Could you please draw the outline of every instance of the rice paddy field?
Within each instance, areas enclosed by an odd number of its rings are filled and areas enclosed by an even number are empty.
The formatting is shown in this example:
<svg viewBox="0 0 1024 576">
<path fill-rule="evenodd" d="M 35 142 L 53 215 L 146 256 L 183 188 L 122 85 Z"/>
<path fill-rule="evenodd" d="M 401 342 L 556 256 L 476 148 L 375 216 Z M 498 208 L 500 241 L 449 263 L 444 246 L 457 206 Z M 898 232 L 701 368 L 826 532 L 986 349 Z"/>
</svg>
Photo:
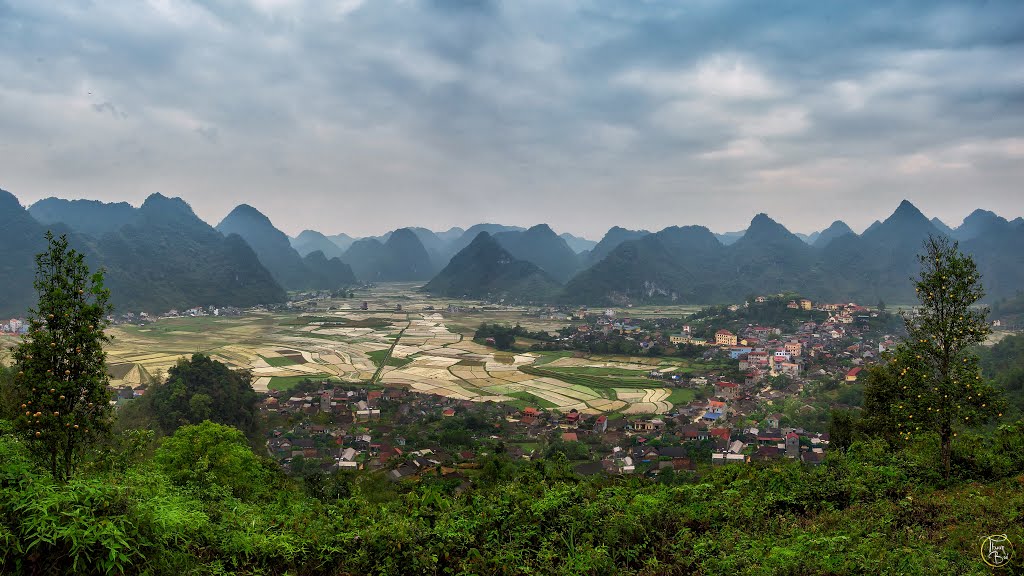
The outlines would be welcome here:
<svg viewBox="0 0 1024 576">
<path fill-rule="evenodd" d="M 144 326 L 117 326 L 108 331 L 114 338 L 107 351 L 114 383 L 134 384 L 162 377 L 179 359 L 200 352 L 237 369 L 251 370 L 256 391 L 286 390 L 305 378 L 326 379 L 343 382 L 369 382 L 473 401 L 500 401 L 581 412 L 662 413 L 672 410 L 672 401 L 688 402 L 692 393 L 659 385 L 659 381 L 645 377 L 653 370 L 686 373 L 691 369 L 682 360 L 606 356 L 582 357 L 570 353 L 500 352 L 471 341 L 474 330 L 481 322 L 518 323 L 532 331 L 557 329 L 566 326 L 566 318 L 541 315 L 524 308 L 486 307 L 478 303 L 432 298 L 415 291 L 416 285 L 395 283 L 361 291 L 356 298 L 297 303 L 295 311 L 254 313 L 238 317 L 198 317 L 162 319 Z"/>
</svg>

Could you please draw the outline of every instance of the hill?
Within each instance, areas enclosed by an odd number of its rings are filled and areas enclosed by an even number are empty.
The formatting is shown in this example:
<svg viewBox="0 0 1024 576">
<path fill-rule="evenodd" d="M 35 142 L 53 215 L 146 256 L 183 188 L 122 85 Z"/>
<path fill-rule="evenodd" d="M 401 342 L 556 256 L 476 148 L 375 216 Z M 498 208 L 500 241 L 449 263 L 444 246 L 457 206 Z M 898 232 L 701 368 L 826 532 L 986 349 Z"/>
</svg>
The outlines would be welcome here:
<svg viewBox="0 0 1024 576">
<path fill-rule="evenodd" d="M 585 266 L 589 266 L 595 264 L 607 256 L 611 251 L 624 242 L 641 238 L 649 234 L 647 230 L 630 230 L 616 226 L 614 226 L 606 232 L 602 238 L 586 256 Z"/>
<path fill-rule="evenodd" d="M 553 278 L 561 282 L 567 281 L 579 269 L 579 260 L 575 252 L 570 249 L 564 239 L 555 234 L 547 224 L 540 224 L 523 231 L 512 231 L 496 233 L 492 237 L 515 258 L 535 264 Z"/>
<path fill-rule="evenodd" d="M 223 235 L 237 234 L 250 245 L 262 264 L 267 268 L 279 284 L 289 290 L 320 289 L 335 289 L 342 285 L 353 283 L 356 276 L 349 270 L 346 274 L 344 271 L 348 266 L 340 261 L 334 262 L 325 258 L 316 258 L 304 261 L 302 257 L 292 246 L 287 235 L 275 228 L 270 220 L 255 208 L 246 204 L 238 206 L 221 221 L 217 228 Z M 342 282 L 334 282 L 330 279 L 340 279 Z M 324 255 L 323 249 L 317 249 Z"/>
<path fill-rule="evenodd" d="M 299 255 L 304 257 L 315 251 L 321 251 L 326 258 L 339 258 L 343 255 L 344 250 L 326 236 L 319 232 L 311 230 L 304 230 L 295 238 L 290 239 L 290 243 Z"/>
<path fill-rule="evenodd" d="M 125 202 L 117 203 L 105 203 L 94 200 L 69 200 L 50 197 L 37 202 L 28 208 L 29 213 L 41 224 L 48 225 L 64 223 L 73 231 L 99 237 L 108 232 L 116 231 L 125 225 L 133 223 L 138 216 L 137 209 Z"/>
<path fill-rule="evenodd" d="M 334 235 L 326 237 L 337 246 L 343 252 L 347 250 L 356 239 L 344 233 Z"/>
<path fill-rule="evenodd" d="M 576 236 L 570 233 L 563 233 L 559 235 L 574 252 L 578 254 L 592 250 L 597 245 L 597 241 L 590 240 L 582 237 Z"/>
<path fill-rule="evenodd" d="M 473 242 L 453 257 L 446 267 L 421 289 L 426 292 L 440 296 L 519 301 L 543 301 L 554 296 L 560 288 L 556 281 L 534 264 L 515 258 L 506 250 L 487 232 L 480 232 Z"/>
<path fill-rule="evenodd" d="M 44 234 L 49 227 L 56 233 L 67 233 L 72 247 L 84 253 L 91 268 L 106 267 L 106 284 L 111 290 L 113 304 L 117 310 L 160 312 L 173 308 L 213 305 L 249 306 L 285 301 L 285 293 L 261 264 L 249 246 L 238 236 L 224 237 L 196 216 L 184 201 L 155 194 L 149 197 L 140 208 L 135 209 L 129 222 L 98 237 L 71 231 L 63 224 L 45 226 L 34 219 L 10 193 L 0 191 L 0 243 L 5 255 L 0 264 L 0 282 L 9 287 L 0 301 L 0 310 L 5 315 L 20 315 L 36 300 L 31 281 L 34 271 L 34 255 L 45 248 Z M 125 212 L 116 205 L 74 202 L 47 202 L 64 210 L 64 218 L 80 224 L 86 220 L 78 211 L 88 214 Z"/>
<path fill-rule="evenodd" d="M 436 269 L 429 255 L 415 232 L 406 227 L 387 234 L 387 239 L 384 243 L 376 238 L 364 238 L 355 241 L 345 253 L 343 257 L 345 261 L 349 262 L 356 276 L 360 281 L 369 282 L 426 280 L 430 278 Z"/>
<path fill-rule="evenodd" d="M 33 285 L 35 267 L 34 256 L 45 249 L 46 243 L 43 236 L 47 229 L 34 219 L 13 194 L 0 189 L 0 247 L 4 256 L 0 259 L 0 286 L 4 287 L 4 294 L 0 301 L 0 316 L 7 317 L 21 315 L 37 301 Z"/>
<path fill-rule="evenodd" d="M 450 244 L 450 250 L 453 255 L 457 253 L 466 247 L 477 238 L 480 232 L 487 232 L 490 236 L 501 232 L 518 231 L 524 231 L 523 227 L 486 223 L 474 224 Z"/>
<path fill-rule="evenodd" d="M 853 230 L 841 220 L 836 220 L 829 227 L 822 231 L 811 244 L 817 248 L 822 248 L 830 243 L 834 239 L 847 234 L 854 234 Z"/>
<path fill-rule="evenodd" d="M 116 307 L 123 310 L 164 311 L 173 308 L 214 305 L 247 306 L 285 301 L 286 296 L 251 248 L 242 238 L 236 235 L 225 237 L 196 216 L 183 200 L 155 194 L 149 197 L 138 210 L 137 221 L 89 243 L 86 249 L 96 253 L 98 264 L 107 267 L 107 283 Z"/>
</svg>

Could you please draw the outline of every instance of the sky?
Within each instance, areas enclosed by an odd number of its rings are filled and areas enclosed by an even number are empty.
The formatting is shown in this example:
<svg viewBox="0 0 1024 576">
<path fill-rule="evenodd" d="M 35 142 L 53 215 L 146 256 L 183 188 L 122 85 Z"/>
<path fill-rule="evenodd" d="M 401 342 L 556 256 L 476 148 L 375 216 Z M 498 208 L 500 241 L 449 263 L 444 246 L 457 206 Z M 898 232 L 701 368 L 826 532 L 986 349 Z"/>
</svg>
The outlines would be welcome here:
<svg viewBox="0 0 1024 576">
<path fill-rule="evenodd" d="M 292 236 L 306 228 L 361 237 L 412 224 L 438 230 L 484 222 L 529 226 L 536 223 L 597 239 L 612 225 L 651 230 L 699 223 L 719 232 L 742 229 L 761 211 L 797 232 L 812 232 L 840 218 L 858 231 L 891 213 L 903 198 L 954 226 L 977 207 L 1014 219 L 1024 211 L 1024 2 L 799 2 L 531 0 L 345 0 L 313 2 L 294 0 L 75 2 L 0 0 L 0 185 L 27 205 L 46 196 L 140 203 L 152 192 L 185 198 L 200 217 L 216 225 L 237 203 L 252 204 Z"/>
</svg>

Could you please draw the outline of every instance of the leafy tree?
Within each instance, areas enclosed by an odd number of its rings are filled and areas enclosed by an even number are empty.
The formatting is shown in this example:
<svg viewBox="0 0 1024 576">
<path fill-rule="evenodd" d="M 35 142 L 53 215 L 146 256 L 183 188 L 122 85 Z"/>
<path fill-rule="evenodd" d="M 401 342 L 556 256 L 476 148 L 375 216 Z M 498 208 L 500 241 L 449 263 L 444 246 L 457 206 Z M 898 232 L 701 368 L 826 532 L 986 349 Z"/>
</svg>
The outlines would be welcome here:
<svg viewBox="0 0 1024 576">
<path fill-rule="evenodd" d="M 171 437 L 164 440 L 154 457 L 154 461 L 161 466 L 176 484 L 198 489 L 203 495 L 221 497 L 216 492 L 218 488 L 225 489 L 236 497 L 255 498 L 266 493 L 271 476 L 264 464 L 251 450 L 244 435 L 238 429 L 206 421 L 200 424 L 180 427 Z"/>
<path fill-rule="evenodd" d="M 893 422 L 904 439 L 919 433 L 933 433 L 939 435 L 943 475 L 949 478 L 952 439 L 962 427 L 983 423 L 998 414 L 999 397 L 995 389 L 981 379 L 978 358 L 971 348 L 984 340 L 989 331 L 986 321 L 987 310 L 973 307 L 985 295 L 976 266 L 972 258 L 961 253 L 956 243 L 945 238 L 932 236 L 925 243 L 925 253 L 919 256 L 921 271 L 914 283 L 921 307 L 903 314 L 908 336 L 895 350 L 888 369 L 878 371 L 878 378 L 870 378 L 865 395 L 874 401 L 885 395 L 890 396 L 891 403 L 887 407 L 875 406 L 877 410 L 888 410 L 890 426 Z M 887 390 L 877 390 L 879 386 L 892 387 Z"/>
<path fill-rule="evenodd" d="M 252 375 L 246 371 L 233 371 L 224 364 L 202 354 L 194 354 L 190 360 L 182 359 L 168 371 L 167 383 L 151 387 L 144 398 L 150 403 L 152 415 L 166 433 L 171 433 L 180 426 L 187 424 L 197 424 L 206 420 L 233 426 L 250 433 L 255 429 L 258 397 L 251 385 Z"/>
<path fill-rule="evenodd" d="M 841 451 L 845 451 L 849 448 L 853 441 L 856 428 L 856 420 L 849 411 L 833 409 L 830 414 L 829 431 L 830 439 L 829 446 L 837 449 Z"/>
<path fill-rule="evenodd" d="M 64 482 L 73 474 L 86 447 L 109 426 L 108 381 L 103 344 L 111 340 L 104 332 L 111 307 L 108 303 L 110 293 L 104 286 L 102 270 L 91 275 L 83 255 L 69 247 L 65 235 L 57 238 L 47 231 L 48 250 L 36 256 L 36 277 L 34 285 L 38 296 L 38 305 L 29 311 L 29 332 L 13 351 L 17 382 L 22 396 L 18 427 L 36 457 L 47 466 L 56 479 Z"/>
</svg>

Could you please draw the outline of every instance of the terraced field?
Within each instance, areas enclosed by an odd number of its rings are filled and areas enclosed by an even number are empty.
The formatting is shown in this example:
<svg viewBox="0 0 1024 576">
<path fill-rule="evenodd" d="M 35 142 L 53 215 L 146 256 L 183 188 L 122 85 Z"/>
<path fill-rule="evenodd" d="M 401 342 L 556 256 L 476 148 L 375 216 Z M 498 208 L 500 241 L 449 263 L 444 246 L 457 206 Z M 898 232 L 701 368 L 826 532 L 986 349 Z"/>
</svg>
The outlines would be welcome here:
<svg viewBox="0 0 1024 576">
<path fill-rule="evenodd" d="M 471 401 L 502 401 L 584 412 L 662 413 L 673 409 L 669 397 L 682 400 L 690 397 L 647 377 L 652 370 L 685 373 L 692 369 L 681 360 L 676 364 L 658 358 L 602 356 L 580 357 L 570 353 L 499 352 L 471 341 L 468 327 L 481 321 L 515 323 L 525 318 L 521 309 L 440 313 L 446 302 L 425 298 L 404 285 L 384 285 L 356 299 L 368 302 L 368 310 L 357 309 L 358 303 L 350 299 L 315 303 L 315 308 L 302 313 L 262 313 L 230 318 L 211 317 L 164 319 L 143 327 L 117 327 L 110 331 L 115 338 L 108 350 L 112 371 L 132 378 L 158 378 L 180 358 L 201 351 L 237 369 L 251 370 L 256 390 L 287 389 L 304 378 L 327 378 L 350 382 L 369 381 L 376 375 L 379 385 L 407 387 L 412 390 Z M 531 329 L 555 329 L 564 323 L 557 319 L 547 323 L 526 317 Z"/>
</svg>

